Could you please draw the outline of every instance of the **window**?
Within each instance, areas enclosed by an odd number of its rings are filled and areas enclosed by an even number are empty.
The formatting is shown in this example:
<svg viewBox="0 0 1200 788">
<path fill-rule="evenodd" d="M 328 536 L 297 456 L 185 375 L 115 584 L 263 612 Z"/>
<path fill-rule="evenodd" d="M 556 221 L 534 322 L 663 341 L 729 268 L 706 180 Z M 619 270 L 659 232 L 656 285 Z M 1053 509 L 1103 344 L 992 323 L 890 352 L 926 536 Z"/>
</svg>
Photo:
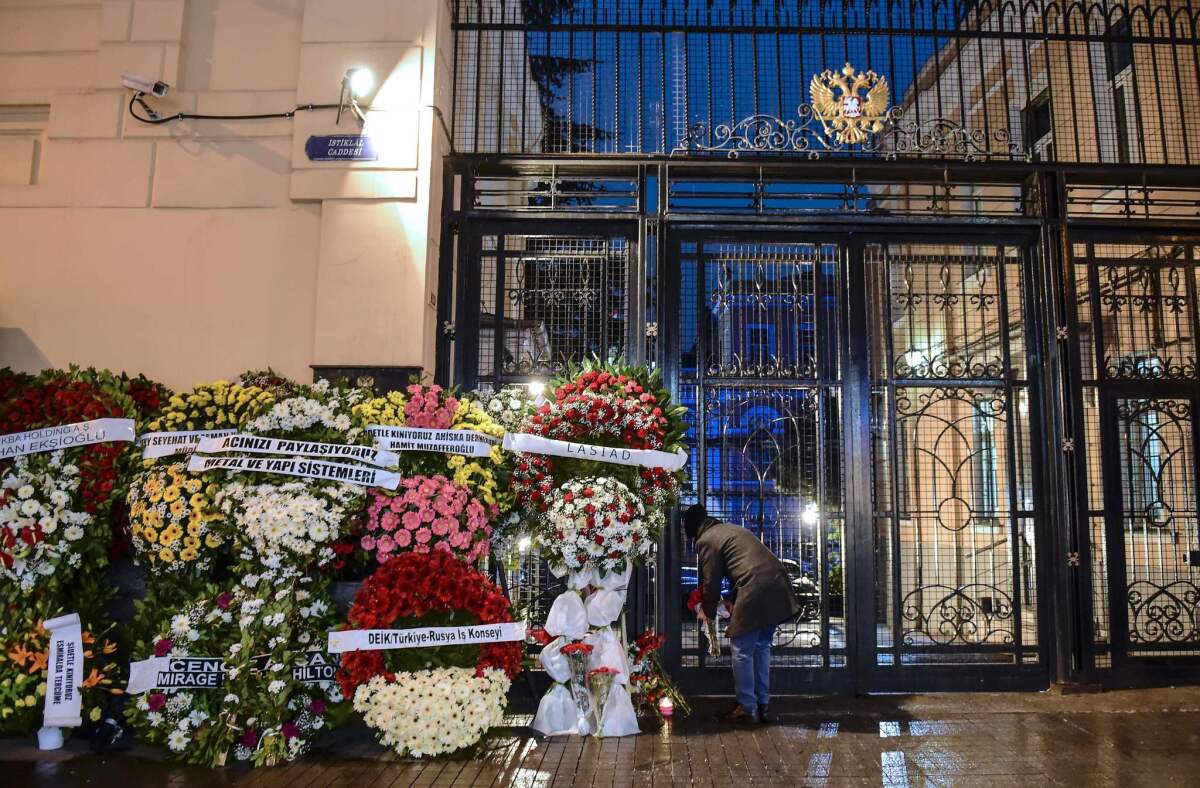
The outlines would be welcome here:
<svg viewBox="0 0 1200 788">
<path fill-rule="evenodd" d="M 973 452 L 971 458 L 974 479 L 972 507 L 974 514 L 974 524 L 994 527 L 1000 525 L 1000 508 L 998 474 L 1001 473 L 997 446 L 994 431 L 994 421 L 992 417 L 978 412 L 972 416 L 973 436 Z"/>
<path fill-rule="evenodd" d="M 1053 160 L 1053 130 L 1049 90 L 1045 90 L 1027 106 L 1022 114 L 1023 125 L 1025 130 L 1026 144 L 1027 149 L 1032 150 L 1037 160 Z"/>
<path fill-rule="evenodd" d="M 10 105 L 0 107 L 0 186 L 27 186 L 37 183 L 39 165 L 49 111 L 49 105 Z"/>
<path fill-rule="evenodd" d="M 1114 112 L 1116 130 L 1117 154 L 1119 163 L 1129 163 L 1130 159 L 1128 119 L 1126 104 L 1125 86 L 1118 86 L 1113 90 Z"/>
<path fill-rule="evenodd" d="M 1106 45 L 1108 66 L 1108 72 L 1110 80 L 1114 80 L 1133 64 L 1133 44 L 1129 41 L 1130 33 L 1129 22 L 1127 18 L 1122 18 L 1114 24 L 1109 33 L 1109 40 Z"/>
<path fill-rule="evenodd" d="M 761 359 L 771 358 L 776 355 L 774 326 L 769 324 L 752 323 L 746 326 L 747 338 L 747 354 L 748 358 Z"/>
</svg>

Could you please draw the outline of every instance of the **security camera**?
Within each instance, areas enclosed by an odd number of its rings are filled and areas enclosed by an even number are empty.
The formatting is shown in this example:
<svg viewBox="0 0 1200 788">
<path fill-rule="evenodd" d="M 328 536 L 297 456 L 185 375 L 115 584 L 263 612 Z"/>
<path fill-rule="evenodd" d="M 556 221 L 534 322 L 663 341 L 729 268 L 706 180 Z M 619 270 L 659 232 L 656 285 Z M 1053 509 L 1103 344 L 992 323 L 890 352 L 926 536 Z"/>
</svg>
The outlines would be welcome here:
<svg viewBox="0 0 1200 788">
<path fill-rule="evenodd" d="M 153 80 L 139 75 L 131 74 L 122 74 L 121 79 L 123 86 L 140 93 L 149 94 L 160 98 L 166 96 L 169 90 L 169 85 L 165 82 Z"/>
</svg>

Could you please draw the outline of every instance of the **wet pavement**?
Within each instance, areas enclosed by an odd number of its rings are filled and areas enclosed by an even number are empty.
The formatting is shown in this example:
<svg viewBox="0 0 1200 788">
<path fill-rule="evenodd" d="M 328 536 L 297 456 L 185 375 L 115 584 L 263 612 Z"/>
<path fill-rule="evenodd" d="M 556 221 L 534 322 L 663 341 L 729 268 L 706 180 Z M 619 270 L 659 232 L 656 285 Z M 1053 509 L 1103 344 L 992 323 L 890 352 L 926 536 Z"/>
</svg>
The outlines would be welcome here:
<svg viewBox="0 0 1200 788">
<path fill-rule="evenodd" d="M 1067 695 L 1051 693 L 882 696 L 854 699 L 789 698 L 775 703 L 776 725 L 731 729 L 712 720 L 711 714 L 729 702 L 700 700 L 691 718 L 677 719 L 658 732 L 620 739 L 538 738 L 521 726 L 529 717 L 513 714 L 510 726 L 493 732 L 484 751 L 472 756 L 420 762 L 400 759 L 376 745 L 363 727 L 338 730 L 322 749 L 297 763 L 259 771 L 195 769 L 163 762 L 157 751 L 137 747 L 121 754 L 95 756 L 74 743 L 59 753 L 38 754 L 24 742 L 0 742 L 0 785 L 110 788 L 240 786 L 263 788 L 397 788 L 403 786 L 757 786 L 761 785 L 852 786 L 1200 786 L 1200 687 Z"/>
</svg>

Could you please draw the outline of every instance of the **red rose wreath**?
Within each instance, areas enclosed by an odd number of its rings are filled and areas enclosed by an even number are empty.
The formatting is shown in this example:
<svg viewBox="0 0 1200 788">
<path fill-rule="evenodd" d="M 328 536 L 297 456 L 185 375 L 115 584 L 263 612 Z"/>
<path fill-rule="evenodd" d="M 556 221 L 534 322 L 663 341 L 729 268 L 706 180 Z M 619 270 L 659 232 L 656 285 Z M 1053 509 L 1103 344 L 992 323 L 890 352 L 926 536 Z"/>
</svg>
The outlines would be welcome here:
<svg viewBox="0 0 1200 788">
<path fill-rule="evenodd" d="M 523 432 L 549 438 L 605 446 L 672 451 L 678 446 L 686 428 L 682 418 L 685 408 L 671 406 L 669 394 L 662 388 L 657 375 L 642 368 L 601 365 L 589 362 L 580 369 L 570 369 L 567 378 L 553 385 L 552 400 L 540 406 L 524 427 Z M 625 466 L 535 454 L 518 454 L 513 480 L 515 492 L 521 505 L 536 511 L 545 511 L 553 494 L 562 482 L 572 478 L 607 476 L 617 478 L 641 499 L 647 511 L 664 509 L 677 497 L 679 484 L 678 475 L 665 469 Z"/>
<path fill-rule="evenodd" d="M 436 550 L 428 553 L 404 553 L 391 558 L 364 581 L 348 614 L 349 629 L 381 629 L 423 626 L 457 626 L 513 622 L 508 598 L 478 571 L 446 551 Z M 338 680 L 346 697 L 353 697 L 356 688 L 378 675 L 392 682 L 399 672 L 418 670 L 432 665 L 470 667 L 462 661 L 473 659 L 476 675 L 481 676 L 487 667 L 502 670 L 511 680 L 521 669 L 522 645 L 519 641 L 475 645 L 383 651 L 354 651 L 343 654 Z"/>
</svg>

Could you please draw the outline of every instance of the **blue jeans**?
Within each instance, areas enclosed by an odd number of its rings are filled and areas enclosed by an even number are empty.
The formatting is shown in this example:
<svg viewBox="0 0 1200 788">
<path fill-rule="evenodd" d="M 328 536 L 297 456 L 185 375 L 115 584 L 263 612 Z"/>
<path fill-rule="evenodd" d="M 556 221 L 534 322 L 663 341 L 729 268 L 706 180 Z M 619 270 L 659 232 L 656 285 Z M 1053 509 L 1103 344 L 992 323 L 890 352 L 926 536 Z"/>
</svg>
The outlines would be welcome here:
<svg viewBox="0 0 1200 788">
<path fill-rule="evenodd" d="M 736 700 L 748 713 L 755 714 L 758 705 L 768 705 L 770 692 L 769 686 L 770 651 L 776 625 L 747 632 L 730 640 Z"/>
</svg>

